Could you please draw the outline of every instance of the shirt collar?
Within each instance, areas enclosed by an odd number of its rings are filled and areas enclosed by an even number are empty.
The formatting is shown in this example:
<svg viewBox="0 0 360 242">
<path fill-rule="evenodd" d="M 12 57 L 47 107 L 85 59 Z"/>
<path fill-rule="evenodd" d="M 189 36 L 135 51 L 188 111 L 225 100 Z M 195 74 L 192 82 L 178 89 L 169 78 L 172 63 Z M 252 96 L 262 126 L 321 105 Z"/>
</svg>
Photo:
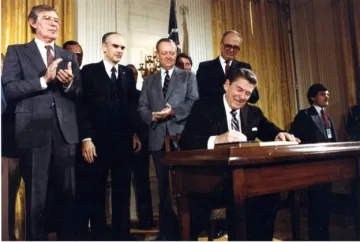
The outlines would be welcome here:
<svg viewBox="0 0 360 242">
<path fill-rule="evenodd" d="M 53 51 L 54 51 L 54 41 L 48 44 L 47 44 L 39 39 L 37 38 L 34 39 L 34 40 L 39 50 L 44 50 L 46 49 L 45 46 L 49 45 L 51 46 Z"/>
<path fill-rule="evenodd" d="M 111 73 L 111 70 L 114 66 L 116 70 L 116 73 L 118 73 L 118 64 L 114 65 L 108 62 L 107 60 L 103 59 L 103 62 L 107 73 Z"/>
<path fill-rule="evenodd" d="M 163 76 L 167 75 L 165 73 L 166 70 L 161 67 L 160 69 L 162 77 Z M 172 68 L 169 70 L 168 70 L 170 78 L 171 78 L 172 74 L 174 70 L 174 67 Z"/>
<path fill-rule="evenodd" d="M 220 63 L 226 65 L 225 59 L 220 55 L 219 56 Z M 233 60 L 229 61 L 229 65 L 231 66 L 232 62 L 232 61 Z"/>
<path fill-rule="evenodd" d="M 225 97 L 225 93 L 223 96 L 223 101 L 225 109 L 225 111 L 228 115 L 232 110 L 229 105 Z"/>
<path fill-rule="evenodd" d="M 314 109 L 315 108 L 319 115 L 321 115 L 321 113 L 320 113 L 323 108 L 320 107 L 316 105 L 313 105 Z"/>
</svg>

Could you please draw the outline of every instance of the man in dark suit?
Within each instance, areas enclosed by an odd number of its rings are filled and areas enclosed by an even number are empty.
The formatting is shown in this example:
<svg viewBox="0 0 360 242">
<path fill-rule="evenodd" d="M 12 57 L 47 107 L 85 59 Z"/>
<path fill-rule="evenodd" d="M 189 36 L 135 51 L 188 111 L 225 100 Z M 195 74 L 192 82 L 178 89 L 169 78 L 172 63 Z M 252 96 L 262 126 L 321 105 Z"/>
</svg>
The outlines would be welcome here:
<svg viewBox="0 0 360 242">
<path fill-rule="evenodd" d="M 130 240 L 130 205 L 131 159 L 133 148 L 140 144 L 133 138 L 135 117 L 137 104 L 135 83 L 132 71 L 126 67 L 119 64 L 125 48 L 125 43 L 122 35 L 116 32 L 110 32 L 103 35 L 102 40 L 102 48 L 105 57 L 101 62 L 85 65 L 82 69 L 81 73 L 83 88 L 83 101 L 81 106 L 80 133 L 82 144 L 82 154 L 84 161 L 78 164 L 78 183 L 79 189 L 77 194 L 80 212 L 78 224 L 81 234 L 87 233 L 89 218 L 91 225 L 91 231 L 95 240 L 104 240 L 106 235 L 105 195 L 109 168 L 111 173 L 112 225 L 113 239 L 120 240 Z"/>
<path fill-rule="evenodd" d="M 198 83 L 199 93 L 200 98 L 211 98 L 221 96 L 223 96 L 224 92 L 223 86 L 227 78 L 228 73 L 232 69 L 240 68 L 244 68 L 251 69 L 250 64 L 236 60 L 236 55 L 239 51 L 242 40 L 241 34 L 234 30 L 230 30 L 223 33 L 221 41 L 221 54 L 216 58 L 212 60 L 203 62 L 200 63 L 196 75 Z M 259 98 L 259 93 L 256 87 L 248 101 L 255 104 Z"/>
<path fill-rule="evenodd" d="M 148 126 L 149 130 L 149 147 L 154 161 L 158 183 L 160 200 L 159 209 L 159 239 L 166 240 L 178 240 L 179 236 L 176 223 L 176 218 L 173 212 L 170 199 L 169 188 L 168 169 L 160 162 L 165 153 L 164 142 L 165 135 L 174 135 L 182 133 L 187 117 L 193 104 L 198 97 L 197 83 L 194 73 L 182 70 L 175 67 L 176 50 L 177 49 L 175 44 L 171 39 L 163 38 L 156 43 L 157 56 L 160 62 L 160 71 L 146 78 L 144 82 L 140 97 L 138 109 L 142 119 Z"/>
<path fill-rule="evenodd" d="M 265 117 L 260 108 L 247 104 L 247 102 L 251 95 L 257 84 L 257 79 L 255 75 L 251 70 L 242 68 L 231 69 L 229 76 L 224 85 L 225 94 L 211 99 L 201 99 L 194 104 L 181 137 L 179 144 L 181 150 L 202 149 L 213 149 L 215 144 L 240 141 L 254 141 L 256 137 L 263 141 L 286 140 L 295 141 L 294 136 L 284 132 Z M 279 200 L 279 194 L 270 194 L 249 199 L 247 203 L 248 220 L 247 233 L 249 240 L 272 240 L 274 225 L 276 214 L 276 204 Z M 226 192 L 216 195 L 190 198 L 190 208 L 192 220 L 191 229 L 191 234 L 193 239 L 197 239 L 198 234 L 204 227 L 209 218 L 211 210 L 217 203 L 217 201 L 221 202 L 226 196 Z"/>
<path fill-rule="evenodd" d="M 15 222 L 15 210 L 16 198 L 20 183 L 20 171 L 18 153 L 15 142 L 15 127 L 14 123 L 16 102 L 11 102 L 7 103 L 5 97 L 3 87 L 1 96 L 2 102 L 2 106 L 1 139 L 2 137 L 1 148 L 2 151 L 1 156 L 1 169 L 2 205 L 2 240 L 16 240 L 14 228 Z M 1 52 L 1 72 L 3 64 L 4 56 Z"/>
<path fill-rule="evenodd" d="M 360 141 L 360 104 L 352 106 L 349 111 L 348 116 L 346 127 L 346 133 L 350 140 L 355 141 Z"/>
<path fill-rule="evenodd" d="M 329 97 L 328 89 L 322 84 L 316 83 L 309 88 L 307 94 L 308 101 L 311 106 L 307 109 L 300 110 L 296 116 L 290 128 L 290 132 L 301 139 L 302 143 L 306 144 L 309 143 L 336 142 L 336 136 L 332 120 L 329 115 L 325 112 L 325 108 L 328 107 Z M 311 186 L 308 190 L 308 216 L 309 236 L 309 240 L 329 240 L 329 236 L 328 232 L 329 226 L 329 209 L 331 193 L 331 184 L 321 184 L 319 185 Z"/>
<path fill-rule="evenodd" d="M 136 123 L 135 124 L 136 134 L 141 142 L 141 148 L 138 152 L 133 152 L 132 170 L 133 176 L 133 183 L 135 195 L 136 203 L 136 208 L 139 224 L 139 229 L 149 229 L 155 226 L 153 218 L 152 198 L 151 194 L 149 173 L 150 157 L 148 146 L 148 134 L 149 130 L 147 125 L 143 122 L 139 114 L 137 113 Z M 133 71 L 135 83 L 136 84 L 138 76 L 138 72 L 134 65 L 128 63 L 127 67 Z M 137 97 L 137 101 L 140 97 L 140 91 L 136 89 Z"/>
<path fill-rule="evenodd" d="M 60 223 L 57 235 L 60 240 L 71 240 L 73 233 L 72 216 L 74 211 L 73 207 L 74 199 L 74 172 L 75 148 L 78 141 L 78 131 L 76 109 L 75 104 L 81 91 L 79 69 L 74 54 L 65 50 L 54 44 L 59 30 L 59 20 L 54 8 L 47 5 L 39 5 L 33 7 L 27 18 L 32 31 L 35 35 L 35 39 L 26 44 L 9 46 L 5 57 L 2 80 L 6 97 L 9 102 L 16 102 L 15 113 L 15 137 L 20 156 L 20 168 L 25 182 L 26 202 L 26 234 L 28 240 L 42 240 L 47 238 L 44 228 L 46 217 L 46 209 L 47 195 L 49 191 L 54 191 L 61 206 L 57 210 Z"/>
</svg>

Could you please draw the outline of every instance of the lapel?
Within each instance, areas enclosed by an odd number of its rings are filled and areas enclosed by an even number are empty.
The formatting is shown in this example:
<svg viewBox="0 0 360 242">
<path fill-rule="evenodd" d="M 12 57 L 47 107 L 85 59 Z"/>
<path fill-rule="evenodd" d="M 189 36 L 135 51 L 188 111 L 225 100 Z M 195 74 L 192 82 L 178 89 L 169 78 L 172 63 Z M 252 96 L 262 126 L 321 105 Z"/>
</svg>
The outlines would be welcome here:
<svg viewBox="0 0 360 242">
<path fill-rule="evenodd" d="M 316 110 L 312 105 L 308 110 L 308 112 L 313 121 L 316 125 L 319 130 L 324 136 L 327 140 L 327 135 L 326 135 L 323 123 L 320 116 Z"/>
<path fill-rule="evenodd" d="M 212 119 L 217 128 L 218 134 L 221 134 L 227 132 L 228 130 L 227 118 L 223 100 L 223 99 L 222 95 L 219 99 L 218 97 L 214 103 L 214 107 L 213 105 L 212 108 L 210 104 L 209 109 L 213 110 L 217 110 L 214 112 L 210 112 L 215 114 Z"/>
<path fill-rule="evenodd" d="M 215 72 L 217 77 L 218 75 L 219 79 L 220 79 L 220 78 L 224 80 L 224 83 L 226 79 L 225 74 L 222 68 L 221 61 L 220 63 L 220 59 L 219 57 L 213 60 L 214 61 L 213 66 L 214 64 L 214 74 Z M 233 62 L 232 65 L 234 62 L 233 60 Z"/>
<path fill-rule="evenodd" d="M 114 85 L 109 76 L 108 77 L 108 73 L 106 71 L 105 66 L 103 61 L 100 61 L 98 64 L 99 69 L 98 74 L 100 75 L 99 79 L 101 82 L 105 82 L 106 83 L 110 86 L 113 86 Z"/>
<path fill-rule="evenodd" d="M 154 80 L 154 91 L 155 95 L 159 95 L 159 100 L 165 101 L 164 100 L 164 98 L 162 88 L 161 71 L 156 72 L 153 76 Z"/>
<path fill-rule="evenodd" d="M 250 129 L 252 128 L 252 123 L 253 117 L 252 112 L 249 112 L 249 107 L 250 106 L 246 105 L 244 107 L 240 109 L 241 128 L 242 132 L 242 133 L 246 135 L 250 133 Z"/>
<path fill-rule="evenodd" d="M 174 67 L 174 69 L 171 77 L 170 80 L 169 86 L 166 94 L 165 101 L 166 102 L 169 98 L 169 97 L 176 86 L 177 85 L 178 85 L 179 80 L 182 80 L 181 75 L 182 74 L 178 72 L 177 67 Z"/>
<path fill-rule="evenodd" d="M 42 75 L 46 73 L 46 68 L 47 68 L 42 58 L 39 50 L 34 40 L 32 40 L 32 41 L 26 44 L 25 47 L 25 54 L 29 59 L 32 64 L 33 62 L 33 64 L 40 73 L 40 75 Z"/>
<path fill-rule="evenodd" d="M 118 76 L 117 81 L 121 91 L 124 102 L 128 99 L 126 97 L 127 93 L 127 84 L 126 71 L 124 67 L 119 64 L 118 65 Z"/>
</svg>

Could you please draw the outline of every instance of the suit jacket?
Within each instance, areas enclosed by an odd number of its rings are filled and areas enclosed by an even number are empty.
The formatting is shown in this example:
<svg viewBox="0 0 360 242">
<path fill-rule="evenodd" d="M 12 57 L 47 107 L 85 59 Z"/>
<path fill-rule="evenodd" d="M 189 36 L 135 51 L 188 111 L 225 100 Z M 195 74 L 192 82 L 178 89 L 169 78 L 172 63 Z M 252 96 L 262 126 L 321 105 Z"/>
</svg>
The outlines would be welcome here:
<svg viewBox="0 0 360 242">
<path fill-rule="evenodd" d="M 355 141 L 360 141 L 360 105 L 356 105 L 352 107 L 351 107 L 349 111 L 348 116 L 346 127 L 346 133 L 350 140 Z"/>
<path fill-rule="evenodd" d="M 312 105 L 310 108 L 306 109 L 300 110 L 296 116 L 292 124 L 289 132 L 293 134 L 302 141 L 300 143 L 309 143 L 332 142 L 336 142 L 336 138 L 332 119 L 328 116 L 330 122 L 332 135 L 332 139 L 328 140 L 326 132 L 322 119 L 316 110 Z"/>
<path fill-rule="evenodd" d="M 207 149 L 207 143 L 210 136 L 220 135 L 228 131 L 228 127 L 224 104 L 223 97 L 216 97 L 211 99 L 201 99 L 195 103 L 188 118 L 188 120 L 179 142 L 180 150 Z M 260 108 L 255 106 L 246 104 L 240 111 L 241 119 L 241 129 L 243 134 L 247 136 L 248 141 L 252 141 L 258 138 L 263 141 L 274 141 L 277 134 L 282 131 L 264 116 Z"/>
<path fill-rule="evenodd" d="M 199 94 L 200 98 L 211 98 L 215 97 L 220 96 L 222 97 L 225 91 L 223 86 L 227 78 L 225 75 L 220 62 L 219 57 L 209 61 L 201 62 L 198 69 L 196 75 L 198 82 Z M 238 61 L 234 59 L 231 65 L 230 70 L 234 68 L 243 68 L 252 69 L 250 64 L 243 62 Z M 255 88 L 248 102 L 252 103 L 256 103 L 259 99 L 259 94 L 257 88 Z"/>
<path fill-rule="evenodd" d="M 118 64 L 118 76 L 115 85 L 107 74 L 103 61 L 86 65 L 81 69 L 81 77 L 83 85 L 83 101 L 81 107 L 81 113 L 79 122 L 81 139 L 87 138 L 91 138 L 96 141 L 110 138 L 115 136 L 128 143 L 130 142 L 134 133 L 134 123 L 137 105 L 137 99 L 135 83 L 132 71 L 123 65 Z"/>
<path fill-rule="evenodd" d="M 142 119 L 139 112 L 136 112 L 135 129 L 135 131 L 137 135 L 140 139 L 143 144 L 146 143 L 147 145 L 148 141 L 148 139 L 149 127 L 148 126 Z M 142 91 L 136 90 L 137 100 L 139 100 L 141 92 Z"/>
<path fill-rule="evenodd" d="M 62 133 L 67 143 L 74 144 L 79 141 L 78 132 L 76 108 L 75 104 L 81 94 L 81 86 L 79 68 L 74 54 L 55 45 L 54 47 L 55 59 L 60 58 L 64 59 L 59 64 L 57 69 L 66 69 L 69 61 L 72 63 L 72 69 L 74 77 L 73 81 L 69 89 L 64 88 L 57 79 L 52 81 L 45 90 L 42 89 L 39 78 L 45 75 L 47 68 L 41 57 L 40 53 L 34 40 L 26 44 L 14 45 L 10 45 L 5 56 L 2 79 L 5 94 L 8 101 L 9 115 L 2 121 L 8 123 L 15 122 L 15 136 L 16 142 L 19 148 L 30 148 L 42 146 L 48 143 L 52 134 L 52 128 L 54 108 L 56 108 L 56 116 Z M 9 108 L 11 105 L 13 109 Z"/>
<path fill-rule="evenodd" d="M 162 88 L 161 75 L 160 71 L 148 77 L 144 80 L 139 102 L 138 110 L 142 119 L 149 126 L 149 151 L 157 151 L 162 149 L 164 145 L 164 138 L 166 134 L 166 128 L 171 136 L 182 132 L 187 118 L 193 104 L 198 98 L 198 89 L 195 74 L 191 72 L 182 70 L 175 67 L 173 71 L 165 99 L 164 99 Z M 152 112 L 160 111 L 165 107 L 166 103 L 169 103 L 176 114 L 176 116 L 160 122 L 152 123 Z"/>
</svg>

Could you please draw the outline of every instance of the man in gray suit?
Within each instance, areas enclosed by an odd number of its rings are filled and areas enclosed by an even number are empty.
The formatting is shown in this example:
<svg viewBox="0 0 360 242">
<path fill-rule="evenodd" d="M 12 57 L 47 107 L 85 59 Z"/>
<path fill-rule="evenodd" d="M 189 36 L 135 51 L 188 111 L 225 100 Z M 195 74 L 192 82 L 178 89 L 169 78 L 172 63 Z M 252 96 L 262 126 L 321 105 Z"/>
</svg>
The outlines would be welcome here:
<svg viewBox="0 0 360 242">
<path fill-rule="evenodd" d="M 169 194 L 169 190 L 168 169 L 161 163 L 161 159 L 164 155 L 164 139 L 166 135 L 174 135 L 182 133 L 186 120 L 193 104 L 198 98 L 198 93 L 196 77 L 193 73 L 179 69 L 175 67 L 176 51 L 177 49 L 175 43 L 171 39 L 163 38 L 156 43 L 157 56 L 160 62 L 160 71 L 148 77 L 144 81 L 140 97 L 138 110 L 142 119 L 149 127 L 149 151 L 151 151 L 155 166 L 158 181 L 160 201 L 159 208 L 159 239 L 164 240 L 179 240 L 176 222 L 176 218 L 172 210 Z"/>
<path fill-rule="evenodd" d="M 14 103 L 15 141 L 19 151 L 21 172 L 25 182 L 26 204 L 26 228 L 27 240 L 47 240 L 45 229 L 47 214 L 46 206 L 48 193 L 53 192 L 56 196 L 59 205 L 57 216 L 60 222 L 56 236 L 60 240 L 71 240 L 73 234 L 71 221 L 72 221 L 74 197 L 74 166 L 76 145 L 79 141 L 76 111 L 75 105 L 81 90 L 79 68 L 74 54 L 61 48 L 54 43 L 58 35 L 59 27 L 59 21 L 55 9 L 47 5 L 39 5 L 33 7 L 28 17 L 30 27 L 36 38 L 27 44 L 9 46 L 5 57 L 2 78 L 4 90 L 8 103 Z"/>
</svg>

